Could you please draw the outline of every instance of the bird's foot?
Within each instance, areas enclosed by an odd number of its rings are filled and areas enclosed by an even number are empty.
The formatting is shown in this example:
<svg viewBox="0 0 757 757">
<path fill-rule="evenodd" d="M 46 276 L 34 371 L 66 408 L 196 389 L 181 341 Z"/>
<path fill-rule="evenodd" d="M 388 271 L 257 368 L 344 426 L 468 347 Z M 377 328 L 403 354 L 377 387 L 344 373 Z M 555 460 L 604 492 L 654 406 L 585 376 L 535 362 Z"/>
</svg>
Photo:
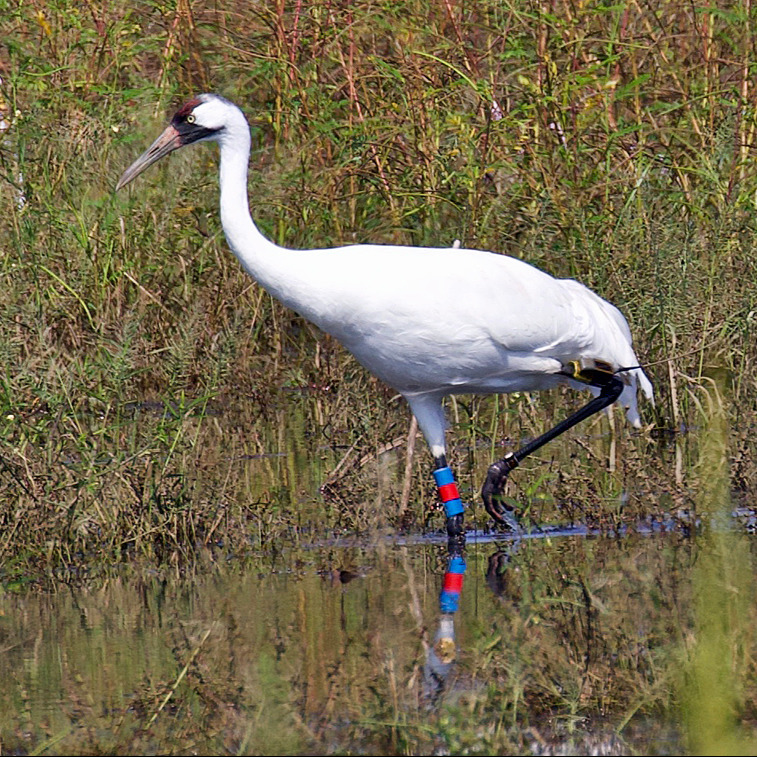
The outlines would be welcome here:
<svg viewBox="0 0 757 757">
<path fill-rule="evenodd" d="M 519 532 L 521 528 L 514 514 L 514 510 L 502 503 L 499 499 L 509 472 L 519 465 L 517 460 L 513 455 L 509 455 L 490 466 L 481 493 L 486 510 L 498 525 L 503 526 L 514 532 Z"/>
<path fill-rule="evenodd" d="M 450 555 L 461 555 L 465 546 L 466 538 L 464 524 L 464 514 L 461 513 L 447 518 L 446 524 L 448 537 L 448 546 Z"/>
</svg>

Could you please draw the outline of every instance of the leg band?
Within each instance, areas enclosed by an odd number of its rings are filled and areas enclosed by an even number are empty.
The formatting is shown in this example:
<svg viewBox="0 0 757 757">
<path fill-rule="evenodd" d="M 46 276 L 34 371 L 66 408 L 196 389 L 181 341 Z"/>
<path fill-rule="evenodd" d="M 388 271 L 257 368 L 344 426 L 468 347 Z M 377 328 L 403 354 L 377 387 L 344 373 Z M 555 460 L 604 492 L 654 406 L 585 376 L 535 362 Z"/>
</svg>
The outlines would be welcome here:
<svg viewBox="0 0 757 757">
<path fill-rule="evenodd" d="M 459 495 L 458 489 L 451 469 L 447 466 L 433 471 L 433 475 L 437 486 L 440 498 L 444 506 L 447 518 L 451 518 L 464 512 L 464 507 Z"/>
</svg>

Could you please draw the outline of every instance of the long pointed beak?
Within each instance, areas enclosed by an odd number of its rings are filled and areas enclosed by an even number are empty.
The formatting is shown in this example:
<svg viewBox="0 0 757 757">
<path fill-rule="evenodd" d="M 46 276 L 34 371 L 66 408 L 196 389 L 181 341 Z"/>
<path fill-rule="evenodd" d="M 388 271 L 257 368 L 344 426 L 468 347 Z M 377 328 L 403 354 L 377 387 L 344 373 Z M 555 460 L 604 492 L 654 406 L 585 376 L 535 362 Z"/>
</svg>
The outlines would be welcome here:
<svg viewBox="0 0 757 757">
<path fill-rule="evenodd" d="M 181 138 L 178 131 L 170 124 L 147 150 L 125 171 L 119 180 L 116 188 L 116 192 L 129 183 L 146 169 L 166 155 L 182 146 Z"/>
</svg>

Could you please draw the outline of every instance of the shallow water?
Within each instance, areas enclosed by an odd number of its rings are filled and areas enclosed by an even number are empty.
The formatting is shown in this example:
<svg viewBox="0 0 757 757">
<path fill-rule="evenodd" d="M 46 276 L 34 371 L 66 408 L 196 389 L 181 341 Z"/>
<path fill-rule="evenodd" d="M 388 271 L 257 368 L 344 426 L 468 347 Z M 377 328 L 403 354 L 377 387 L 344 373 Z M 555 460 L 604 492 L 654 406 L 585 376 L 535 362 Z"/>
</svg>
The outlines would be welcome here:
<svg viewBox="0 0 757 757">
<path fill-rule="evenodd" d="M 692 605 L 689 573 L 695 561 L 696 545 L 682 534 L 661 532 L 613 538 L 588 536 L 566 530 L 514 541 L 479 534 L 468 540 L 461 594 L 440 610 L 441 589 L 450 566 L 446 544 L 427 539 L 381 540 L 371 543 L 337 543 L 268 557 L 252 565 L 208 563 L 196 575 L 123 571 L 90 588 L 0 597 L 0 730 L 3 752 L 234 753 L 479 753 L 506 748 L 535 753 L 627 752 L 674 753 L 682 749 L 677 725 L 663 714 L 670 667 L 691 627 Z M 586 710 L 604 715 L 599 720 L 585 717 Z"/>
</svg>

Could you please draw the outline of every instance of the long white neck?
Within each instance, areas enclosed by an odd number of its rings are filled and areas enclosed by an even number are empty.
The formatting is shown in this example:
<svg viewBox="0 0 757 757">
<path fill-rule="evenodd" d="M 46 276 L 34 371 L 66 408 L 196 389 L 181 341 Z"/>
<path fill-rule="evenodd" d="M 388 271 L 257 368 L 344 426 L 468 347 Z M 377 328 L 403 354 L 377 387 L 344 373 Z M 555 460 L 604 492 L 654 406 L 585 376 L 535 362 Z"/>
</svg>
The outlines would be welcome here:
<svg viewBox="0 0 757 757">
<path fill-rule="evenodd" d="M 247 180 L 250 149 L 250 133 L 246 120 L 239 112 L 240 122 L 228 124 L 222 138 L 218 140 L 220 149 L 220 209 L 222 226 L 229 245 L 248 273 L 273 295 L 291 306 L 296 306 L 288 273 L 291 251 L 279 247 L 267 239 L 258 229 L 250 216 L 247 186 Z"/>
<path fill-rule="evenodd" d="M 236 110 L 228 118 L 217 140 L 220 148 L 220 205 L 222 225 L 229 245 L 248 273 L 274 297 L 323 329 L 335 335 L 341 334 L 350 313 L 344 313 L 344 307 L 350 311 L 348 292 L 343 290 L 344 277 L 338 274 L 340 258 L 334 256 L 334 250 L 294 250 L 278 246 L 267 239 L 258 229 L 250 216 L 247 187 L 247 175 L 250 151 L 250 133 L 248 124 L 241 111 Z"/>
</svg>

